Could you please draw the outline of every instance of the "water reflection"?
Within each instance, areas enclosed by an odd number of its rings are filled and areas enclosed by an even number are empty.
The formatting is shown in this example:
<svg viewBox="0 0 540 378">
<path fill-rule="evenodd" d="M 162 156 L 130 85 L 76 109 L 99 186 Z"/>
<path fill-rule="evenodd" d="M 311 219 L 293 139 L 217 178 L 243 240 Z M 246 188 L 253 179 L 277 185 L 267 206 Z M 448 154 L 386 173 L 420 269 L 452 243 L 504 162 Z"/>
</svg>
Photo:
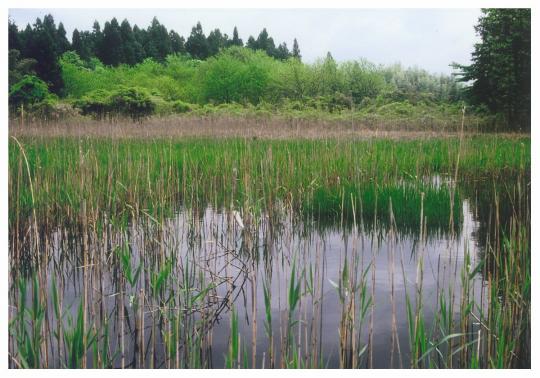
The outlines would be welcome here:
<svg viewBox="0 0 540 378">
<path fill-rule="evenodd" d="M 292 360 L 301 361 L 300 366 L 337 367 L 408 367 L 410 363 L 409 330 L 406 302 L 421 303 L 427 330 L 431 327 L 442 300 L 451 303 L 452 316 L 459 318 L 463 272 L 470 272 L 480 261 L 491 226 L 485 222 L 489 199 L 484 202 L 463 189 L 454 197 L 454 209 L 449 213 L 451 192 L 442 179 L 438 178 L 422 192 L 405 186 L 379 190 L 378 204 L 373 205 L 371 187 L 366 187 L 356 199 L 346 187 L 339 197 L 321 191 L 313 193 L 312 206 L 303 215 L 283 210 L 260 216 L 242 213 L 242 225 L 230 211 L 208 207 L 201 211 L 183 208 L 173 217 L 161 222 L 149 216 L 142 216 L 123 230 L 109 224 L 100 230 L 59 227 L 49 234 L 41 235 L 40 250 L 45 257 L 39 276 L 50 292 L 56 284 L 64 314 L 60 321 L 52 310 L 47 312 L 47 327 L 65 332 L 75 323 L 82 302 L 86 308 L 88 329 L 92 329 L 99 347 L 98 358 L 88 351 L 88 366 L 102 366 L 99 361 L 110 360 L 110 367 L 224 367 L 231 352 L 232 310 L 237 314 L 240 352 L 235 358 L 250 367 L 288 367 Z M 70 366 L 63 339 L 57 340 L 49 330 L 47 336 L 47 367 Z M 482 275 L 473 276 L 469 296 L 482 306 Z M 354 314 L 350 343 L 343 339 L 344 326 L 350 314 Z M 12 284 L 10 302 L 13 318 L 20 294 Z M 301 298 L 291 311 L 291 289 L 297 283 Z M 361 357 L 351 362 L 350 349 Z M 50 295 L 47 299 L 48 309 L 55 306 Z M 12 268 L 13 277 L 23 270 Z M 31 234 L 25 244 L 33 246 Z M 11 337 L 10 350 L 16 347 Z M 348 206 L 344 198 L 353 198 Z"/>
</svg>

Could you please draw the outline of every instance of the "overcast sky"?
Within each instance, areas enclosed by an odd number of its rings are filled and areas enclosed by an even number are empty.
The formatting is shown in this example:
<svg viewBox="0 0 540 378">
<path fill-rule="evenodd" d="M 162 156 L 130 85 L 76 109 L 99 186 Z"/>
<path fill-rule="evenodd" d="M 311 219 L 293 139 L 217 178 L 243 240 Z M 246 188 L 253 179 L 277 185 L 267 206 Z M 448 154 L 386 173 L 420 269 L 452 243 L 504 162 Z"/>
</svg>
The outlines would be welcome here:
<svg viewBox="0 0 540 378">
<path fill-rule="evenodd" d="M 69 40 L 74 27 L 80 30 L 91 30 L 94 20 L 98 20 L 103 28 L 103 23 L 115 16 L 120 23 L 125 17 L 133 25 L 146 28 L 154 16 L 169 29 L 173 29 L 186 38 L 197 21 L 201 22 L 206 35 L 216 27 L 231 37 L 234 26 L 238 27 L 240 36 L 245 42 L 251 34 L 256 38 L 264 26 L 277 44 L 284 41 L 292 49 L 293 38 L 297 38 L 304 61 L 311 62 L 330 51 L 336 60 L 341 61 L 365 58 L 376 64 L 392 64 L 400 61 L 404 66 L 417 66 L 434 73 L 451 73 L 450 62 L 469 63 L 474 43 L 478 41 L 473 28 L 480 14 L 480 9 L 339 9 L 257 10 L 227 9 L 223 10 L 165 9 L 9 9 L 9 17 L 21 28 L 34 23 L 37 17 L 43 18 L 45 14 L 51 13 L 57 23 L 61 21 L 67 30 Z"/>
</svg>

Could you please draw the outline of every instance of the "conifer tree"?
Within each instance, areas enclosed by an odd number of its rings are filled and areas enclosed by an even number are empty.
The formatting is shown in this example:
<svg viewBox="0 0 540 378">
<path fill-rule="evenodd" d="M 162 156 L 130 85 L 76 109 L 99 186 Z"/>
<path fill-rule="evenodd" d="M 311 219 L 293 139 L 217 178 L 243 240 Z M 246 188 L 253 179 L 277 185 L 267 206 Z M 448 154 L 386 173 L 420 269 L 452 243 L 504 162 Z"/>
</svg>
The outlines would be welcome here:
<svg viewBox="0 0 540 378">
<path fill-rule="evenodd" d="M 232 40 L 229 41 L 229 46 L 243 46 L 243 42 L 241 38 L 239 38 L 237 27 L 235 26 L 233 31 L 233 35 Z"/>
<path fill-rule="evenodd" d="M 301 56 L 299 47 L 296 37 L 293 42 L 292 58 L 293 57 L 297 59 L 301 60 Z"/>
<path fill-rule="evenodd" d="M 120 30 L 120 27 L 116 18 L 113 18 L 110 22 L 106 22 L 104 26 L 102 39 L 101 44 L 101 58 L 102 62 L 106 65 L 116 66 L 122 63 L 124 60 L 122 45 L 122 38 Z"/>
<path fill-rule="evenodd" d="M 205 60 L 209 55 L 209 48 L 207 39 L 204 33 L 200 22 L 198 22 L 196 26 L 192 28 L 190 36 L 187 40 L 186 45 L 186 50 L 193 58 L 198 59 Z"/>
</svg>

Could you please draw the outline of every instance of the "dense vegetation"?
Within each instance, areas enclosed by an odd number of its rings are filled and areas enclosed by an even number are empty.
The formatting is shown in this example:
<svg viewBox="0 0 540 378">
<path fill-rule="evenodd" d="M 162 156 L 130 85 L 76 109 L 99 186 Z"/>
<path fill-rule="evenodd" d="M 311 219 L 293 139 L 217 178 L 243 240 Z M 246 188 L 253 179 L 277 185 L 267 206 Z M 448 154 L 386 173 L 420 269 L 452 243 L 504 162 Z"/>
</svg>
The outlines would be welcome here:
<svg viewBox="0 0 540 378">
<path fill-rule="evenodd" d="M 460 70 L 463 81 L 472 81 L 472 85 L 466 88 L 467 99 L 474 104 L 482 104 L 486 106 L 493 112 L 499 112 L 503 114 L 507 122 L 515 128 L 526 129 L 530 127 L 531 97 L 531 13 L 530 9 L 485 9 L 475 29 L 481 38 L 482 42 L 475 45 L 475 49 L 472 55 L 472 64 L 468 66 L 456 65 Z"/>
<path fill-rule="evenodd" d="M 256 38 L 250 37 L 245 45 L 235 26 L 232 39 L 217 29 L 205 35 L 199 22 L 186 40 L 173 31 L 168 31 L 155 17 L 148 29 L 132 28 L 126 19 L 120 25 L 116 19 L 106 22 L 103 31 L 96 21 L 92 32 L 74 30 L 71 43 L 67 40 L 62 22 L 57 27 L 51 15 L 20 31 L 15 23 L 9 22 L 9 63 L 10 103 L 13 115 L 24 109 L 46 116 L 58 115 L 54 105 L 59 102 L 65 105 L 62 110 L 77 108 L 81 113 L 100 118 L 127 114 L 125 105 L 130 99 L 116 93 L 127 93 L 137 98 L 142 108 L 131 105 L 132 118 L 137 119 L 154 113 L 165 114 L 199 111 L 205 114 L 220 106 L 238 111 L 254 106 L 266 112 L 282 112 L 302 115 L 315 112 L 319 117 L 346 112 L 367 116 L 375 114 L 395 118 L 412 118 L 418 121 L 427 117 L 445 119 L 450 114 L 457 115 L 465 100 L 487 128 L 502 124 L 511 129 L 528 129 L 530 125 L 530 10 L 485 10 L 477 28 L 482 40 L 475 48 L 472 66 L 454 65 L 461 70 L 458 77 L 431 74 L 419 68 L 404 68 L 399 65 L 379 66 L 365 60 L 336 62 L 330 53 L 311 64 L 302 62 L 298 42 L 294 41 L 291 53 L 284 42 L 277 47 L 265 28 Z M 34 98 L 31 93 L 39 92 L 41 83 L 47 84 L 51 94 Z M 29 81 L 28 75 L 41 78 Z"/>
<path fill-rule="evenodd" d="M 316 207 L 318 211 L 337 212 L 340 208 L 343 187 L 357 195 L 359 189 L 375 183 L 380 192 L 387 184 L 406 178 L 418 182 L 432 174 L 451 176 L 455 170 L 453 158 L 461 147 L 460 174 L 464 177 L 500 176 L 506 173 L 530 169 L 530 138 L 513 139 L 481 137 L 468 140 L 460 147 L 458 140 L 399 141 L 385 140 L 357 142 L 339 141 L 263 141 L 190 139 L 185 141 L 155 140 L 108 141 L 88 139 L 82 146 L 78 139 L 55 139 L 45 143 L 38 139 L 23 139 L 29 164 L 29 173 L 33 178 L 36 191 L 31 195 L 29 186 L 16 180 L 10 181 L 10 192 L 18 193 L 18 202 L 10 202 L 10 223 L 17 215 L 28 214 L 32 208 L 39 213 L 49 210 L 49 216 L 58 212 L 62 213 L 68 204 L 75 212 L 80 211 L 81 201 L 86 200 L 89 206 L 105 210 L 110 205 L 108 197 L 115 197 L 115 211 L 124 212 L 132 199 L 138 197 L 142 208 L 160 213 L 164 210 L 157 205 L 166 197 L 168 206 L 183 201 L 184 205 L 203 208 L 214 200 L 216 207 L 224 206 L 231 201 L 256 208 L 271 206 L 290 194 L 293 207 Z M 88 184 L 71 179 L 80 175 L 72 164 L 80 158 L 79 153 L 86 157 L 94 191 L 86 193 Z M 10 143 L 10 161 L 20 161 L 22 152 L 16 144 Z M 11 176 L 24 180 L 22 166 L 11 165 Z M 233 189 L 230 180 L 234 170 L 240 179 Z M 387 202 L 381 210 L 388 211 Z M 303 170 L 296 170 L 293 166 L 301 166 Z M 261 202 L 260 195 L 268 196 Z"/>
<path fill-rule="evenodd" d="M 371 356 L 385 361 L 383 367 L 530 368 L 530 139 L 483 135 L 478 137 L 419 140 L 329 140 L 173 139 L 11 138 L 9 144 L 10 316 L 9 367 L 191 368 L 206 367 L 378 367 Z M 466 198 L 479 227 L 469 245 L 463 212 Z M 343 243 L 333 248 L 327 232 Z M 481 252 L 467 247 L 479 242 Z M 320 331 L 321 324 L 329 324 L 329 332 Z M 400 338 L 392 343 L 390 329 Z M 384 315 L 392 311 L 394 322 Z"/>
<path fill-rule="evenodd" d="M 37 18 L 33 27 L 28 24 L 24 30 L 19 30 L 16 24 L 10 21 L 8 25 L 9 35 L 9 50 L 28 61 L 33 61 L 36 74 L 49 83 L 53 92 L 61 95 L 63 86 L 60 73 L 59 58 L 67 51 L 74 51 L 86 62 L 97 60 L 108 66 L 117 66 L 121 64 L 134 65 L 150 58 L 158 62 L 164 62 L 168 55 L 175 54 L 187 55 L 195 59 L 203 60 L 215 55 L 222 49 L 233 46 L 244 46 L 243 40 L 239 37 L 238 30 L 234 27 L 232 38 L 218 29 L 212 30 L 206 38 L 200 23 L 193 27 L 190 36 L 186 39 L 173 30 L 169 30 L 155 18 L 147 29 L 141 29 L 135 24 L 132 28 L 128 20 L 124 19 L 120 25 L 116 18 L 105 23 L 102 31 L 99 22 L 95 21 L 91 32 L 74 29 L 70 43 L 67 38 L 65 29 L 61 21 L 57 27 L 51 14 L 42 19 Z M 264 27 L 256 39 L 250 36 L 245 46 L 253 50 L 262 50 L 272 57 L 285 60 L 291 57 L 301 59 L 299 47 L 295 38 L 293 42 L 293 48 L 290 52 L 285 41 L 276 47 L 273 39 Z"/>
</svg>

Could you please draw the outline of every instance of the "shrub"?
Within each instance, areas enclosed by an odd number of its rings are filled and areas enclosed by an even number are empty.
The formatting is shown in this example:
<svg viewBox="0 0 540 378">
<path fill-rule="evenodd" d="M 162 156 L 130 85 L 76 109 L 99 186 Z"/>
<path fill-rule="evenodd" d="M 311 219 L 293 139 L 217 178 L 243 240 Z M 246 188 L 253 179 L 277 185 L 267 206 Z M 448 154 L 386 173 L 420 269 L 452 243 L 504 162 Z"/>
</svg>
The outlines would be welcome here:
<svg viewBox="0 0 540 378">
<path fill-rule="evenodd" d="M 98 119 L 101 119 L 108 115 L 109 116 L 118 115 L 130 117 L 134 120 L 139 120 L 154 113 L 156 108 L 156 104 L 145 90 L 133 87 L 121 87 L 110 92 L 98 89 L 91 92 L 74 102 L 75 107 L 80 108 L 83 115 L 91 115 Z"/>
<path fill-rule="evenodd" d="M 9 92 L 9 103 L 13 110 L 18 111 L 22 105 L 28 107 L 43 101 L 50 97 L 47 84 L 42 80 L 35 76 L 31 75 L 25 75 L 21 80 L 12 86 Z"/>
<path fill-rule="evenodd" d="M 109 99 L 110 112 L 130 117 L 134 120 L 140 120 L 141 118 L 149 116 L 155 112 L 155 104 L 151 99 L 148 93 L 144 89 L 132 87 L 121 87 L 114 91 L 113 91 Z"/>
<path fill-rule="evenodd" d="M 50 120 L 57 120 L 70 118 L 78 115 L 78 111 L 69 104 L 60 102 L 52 95 L 45 100 L 35 104 L 31 105 L 28 112 L 31 116 L 45 121 Z"/>
<path fill-rule="evenodd" d="M 180 100 L 178 100 L 173 102 L 172 106 L 175 113 L 186 113 L 191 111 L 192 109 L 191 105 Z"/>
<path fill-rule="evenodd" d="M 110 111 L 110 106 L 109 102 L 110 96 L 110 92 L 103 90 L 99 89 L 90 92 L 86 95 L 79 99 L 74 102 L 74 106 L 80 109 L 83 115 L 91 115 L 97 119 L 103 119 Z"/>
</svg>

